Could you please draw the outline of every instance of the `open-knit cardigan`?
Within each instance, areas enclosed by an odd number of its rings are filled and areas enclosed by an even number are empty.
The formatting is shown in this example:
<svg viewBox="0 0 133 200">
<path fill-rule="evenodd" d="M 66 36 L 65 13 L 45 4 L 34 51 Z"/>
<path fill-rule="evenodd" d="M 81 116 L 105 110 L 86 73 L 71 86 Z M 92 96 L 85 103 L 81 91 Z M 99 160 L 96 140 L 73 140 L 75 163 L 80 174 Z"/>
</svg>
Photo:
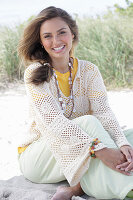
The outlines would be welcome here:
<svg viewBox="0 0 133 200">
<path fill-rule="evenodd" d="M 78 65 L 78 69 L 73 82 L 74 104 L 74 109 L 70 118 L 68 119 L 69 114 L 71 111 L 72 106 L 72 102 L 60 91 L 62 97 L 64 102 L 69 102 L 70 103 L 66 106 L 66 110 L 64 114 L 62 112 L 59 101 L 58 102 L 57 90 L 54 77 L 52 76 L 49 82 L 45 82 L 38 85 L 28 83 L 28 79 L 33 71 L 40 66 L 39 62 L 34 63 L 27 67 L 24 74 L 24 78 L 26 89 L 27 95 L 29 99 L 29 107 L 30 127 L 27 131 L 27 135 L 24 139 L 19 146 L 23 147 L 30 144 L 37 139 L 42 136 L 47 141 L 47 145 L 53 154 L 70 185 L 76 185 L 80 180 L 83 175 L 89 167 L 90 158 L 89 153 L 89 148 L 94 138 L 91 138 L 90 136 L 71 120 L 77 117 L 90 114 L 93 115 L 100 121 L 104 128 L 110 135 L 118 147 L 129 144 L 122 131 L 108 103 L 107 94 L 105 86 L 103 80 L 99 71 L 98 67 L 91 63 L 87 61 L 77 59 Z M 106 147 L 103 143 L 99 143 L 96 147 L 96 151 L 105 147 Z"/>
</svg>

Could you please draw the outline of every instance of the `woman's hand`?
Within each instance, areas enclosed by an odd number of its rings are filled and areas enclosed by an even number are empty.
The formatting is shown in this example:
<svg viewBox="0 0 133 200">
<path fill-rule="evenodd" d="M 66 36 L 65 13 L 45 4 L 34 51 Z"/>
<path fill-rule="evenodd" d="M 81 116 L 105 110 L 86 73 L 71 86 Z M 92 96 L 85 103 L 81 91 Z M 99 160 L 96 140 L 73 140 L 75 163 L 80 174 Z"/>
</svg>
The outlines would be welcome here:
<svg viewBox="0 0 133 200">
<path fill-rule="evenodd" d="M 125 156 L 121 151 L 120 149 L 105 148 L 97 151 L 95 151 L 95 153 L 96 157 L 98 158 L 106 165 L 110 168 L 125 175 L 130 175 L 130 172 L 122 170 L 121 170 L 118 168 L 115 167 L 117 166 L 126 162 L 127 162 L 127 160 Z"/>
<path fill-rule="evenodd" d="M 127 162 L 121 164 L 116 166 L 116 168 L 121 170 L 128 171 L 133 171 L 133 148 L 131 146 L 125 145 L 124 147 L 123 145 L 120 149 L 121 151 L 125 156 L 127 160 Z"/>
</svg>

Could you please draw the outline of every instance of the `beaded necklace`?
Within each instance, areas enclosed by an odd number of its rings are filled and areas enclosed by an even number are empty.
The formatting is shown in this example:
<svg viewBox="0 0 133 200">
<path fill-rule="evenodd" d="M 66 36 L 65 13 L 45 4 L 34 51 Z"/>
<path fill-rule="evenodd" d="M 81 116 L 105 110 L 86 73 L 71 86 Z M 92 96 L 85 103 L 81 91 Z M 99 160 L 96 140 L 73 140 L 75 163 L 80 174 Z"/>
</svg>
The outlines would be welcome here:
<svg viewBox="0 0 133 200">
<path fill-rule="evenodd" d="M 68 118 L 71 117 L 73 111 L 74 105 L 74 97 L 73 93 L 72 80 L 72 73 L 71 68 L 73 67 L 72 64 L 71 60 L 69 60 L 69 65 L 68 63 L 70 75 L 68 81 L 69 79 L 70 93 L 68 104 L 67 102 L 66 104 L 64 103 L 59 90 L 59 84 L 57 78 L 57 76 L 55 72 L 54 68 L 53 68 L 55 80 L 55 83 L 57 90 L 58 99 L 60 103 L 61 108 L 63 112 L 63 115 L 65 110 L 66 105 L 68 105 L 71 100 L 72 104 L 72 108 L 69 116 L 68 117 Z"/>
</svg>

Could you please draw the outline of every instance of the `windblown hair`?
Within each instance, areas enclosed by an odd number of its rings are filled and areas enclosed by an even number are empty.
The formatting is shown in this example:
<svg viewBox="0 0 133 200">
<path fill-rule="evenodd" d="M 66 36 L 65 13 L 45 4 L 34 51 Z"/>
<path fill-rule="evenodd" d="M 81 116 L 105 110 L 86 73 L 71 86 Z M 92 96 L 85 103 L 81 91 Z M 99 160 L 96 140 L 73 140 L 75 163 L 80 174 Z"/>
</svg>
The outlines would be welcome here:
<svg viewBox="0 0 133 200">
<path fill-rule="evenodd" d="M 53 73 L 53 71 L 51 67 L 51 60 L 49 55 L 44 48 L 42 48 L 40 36 L 40 28 L 43 22 L 45 22 L 45 21 L 56 17 L 60 17 L 64 22 L 66 22 L 70 29 L 73 35 L 74 35 L 72 48 L 70 51 L 70 56 L 74 55 L 73 54 L 74 48 L 78 41 L 78 28 L 76 24 L 76 21 L 72 19 L 72 18 L 65 10 L 51 6 L 42 10 L 28 25 L 24 30 L 24 32 L 18 46 L 18 50 L 19 56 L 24 59 L 23 60 L 26 65 L 33 62 L 40 62 L 41 66 L 35 70 L 34 71 L 30 79 L 30 82 L 35 84 L 37 85 L 44 82 L 45 81 L 49 81 Z M 45 63 L 49 63 L 50 65 L 45 64 Z"/>
</svg>

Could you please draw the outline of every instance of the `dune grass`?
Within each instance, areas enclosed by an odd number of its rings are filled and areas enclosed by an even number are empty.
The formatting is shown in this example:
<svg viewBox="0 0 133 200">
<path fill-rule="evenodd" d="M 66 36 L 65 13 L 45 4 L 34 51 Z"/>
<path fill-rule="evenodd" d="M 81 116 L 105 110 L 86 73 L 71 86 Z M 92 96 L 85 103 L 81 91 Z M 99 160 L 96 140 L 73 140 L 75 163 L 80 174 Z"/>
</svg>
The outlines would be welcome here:
<svg viewBox="0 0 133 200">
<path fill-rule="evenodd" d="M 5 27 L 0 30 L 0 44 L 1 42 L 0 49 L 0 66 L 1 78 L 4 77 L 10 81 L 12 81 L 16 78 L 17 79 L 21 79 L 22 77 L 22 69 L 20 69 L 19 60 L 17 53 L 17 47 L 18 41 L 20 37 L 19 29 L 15 28 L 13 29 L 6 27 Z"/>
<path fill-rule="evenodd" d="M 76 56 L 80 59 L 84 59 L 90 61 L 98 66 L 102 74 L 104 81 L 107 86 L 111 88 L 120 87 L 128 87 L 133 88 L 133 36 L 133 19 L 128 17 L 120 17 L 113 15 L 101 18 L 100 17 L 94 18 L 85 17 L 81 19 L 77 18 L 77 22 L 79 27 L 80 40 L 75 52 L 75 56 Z M 24 26 L 22 24 L 13 29 L 6 27 L 0 29 L 0 81 L 4 77 L 8 78 L 8 81 L 12 81 L 15 79 L 23 79 L 24 67 L 20 61 L 17 54 L 17 45 L 23 30 Z"/>
<path fill-rule="evenodd" d="M 78 20 L 80 36 L 80 41 L 77 49 L 76 50 L 76 55 L 81 59 L 89 60 L 90 61 L 98 66 L 102 74 L 104 81 L 107 86 L 114 87 L 133 87 L 133 36 L 132 38 L 133 32 L 133 19 L 127 18 L 117 17 L 113 17 L 108 17 L 104 19 L 90 19 L 86 18 Z"/>
</svg>

